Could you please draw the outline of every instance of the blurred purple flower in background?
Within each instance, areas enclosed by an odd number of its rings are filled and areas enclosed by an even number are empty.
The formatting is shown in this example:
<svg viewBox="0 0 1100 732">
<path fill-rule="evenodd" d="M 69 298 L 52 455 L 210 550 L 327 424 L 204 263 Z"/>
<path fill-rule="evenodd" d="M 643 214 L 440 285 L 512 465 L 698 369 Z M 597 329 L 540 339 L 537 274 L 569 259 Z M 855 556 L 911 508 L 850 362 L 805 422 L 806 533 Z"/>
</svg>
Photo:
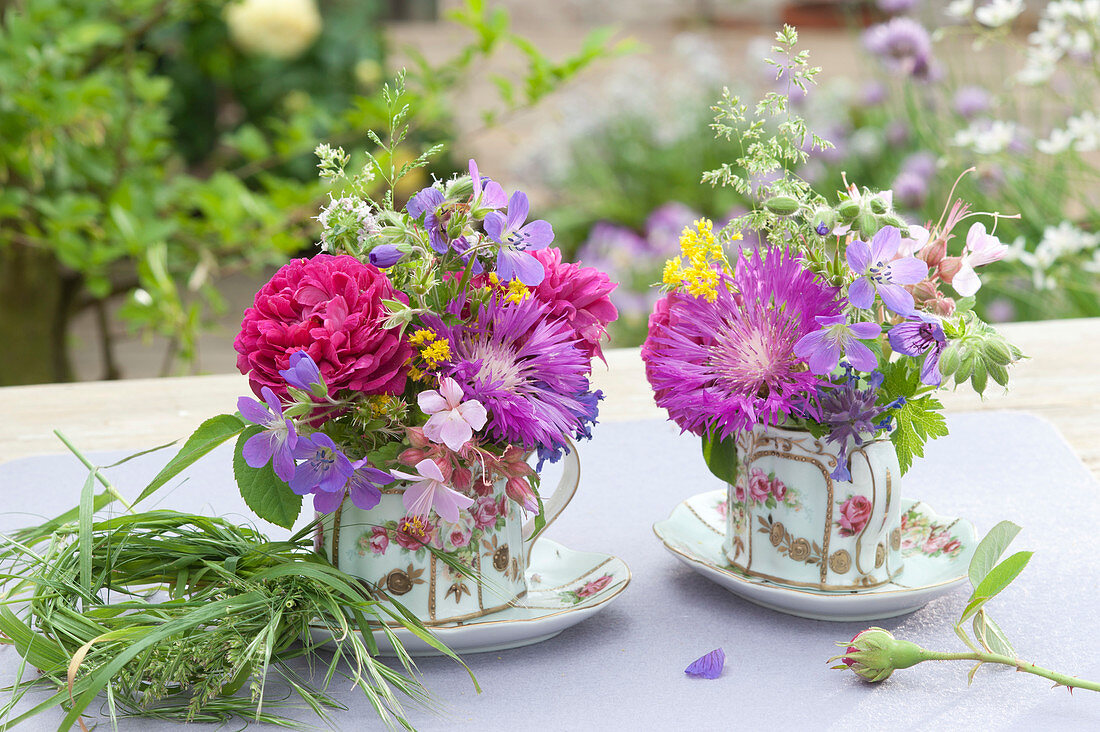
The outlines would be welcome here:
<svg viewBox="0 0 1100 732">
<path fill-rule="evenodd" d="M 889 68 L 918 79 L 931 80 L 936 74 L 932 53 L 931 39 L 926 29 L 919 22 L 907 17 L 896 17 L 886 22 L 869 28 L 864 35 L 865 46 L 872 53 L 880 57 Z"/>
<path fill-rule="evenodd" d="M 919 0 L 877 0 L 876 6 L 883 12 L 892 15 L 898 15 L 903 14 L 911 10 L 918 4 Z"/>
<path fill-rule="evenodd" d="M 956 92 L 953 99 L 953 106 L 956 113 L 965 118 L 970 119 L 989 110 L 991 106 L 991 96 L 987 90 L 979 86 L 967 85 L 959 88 Z"/>
</svg>

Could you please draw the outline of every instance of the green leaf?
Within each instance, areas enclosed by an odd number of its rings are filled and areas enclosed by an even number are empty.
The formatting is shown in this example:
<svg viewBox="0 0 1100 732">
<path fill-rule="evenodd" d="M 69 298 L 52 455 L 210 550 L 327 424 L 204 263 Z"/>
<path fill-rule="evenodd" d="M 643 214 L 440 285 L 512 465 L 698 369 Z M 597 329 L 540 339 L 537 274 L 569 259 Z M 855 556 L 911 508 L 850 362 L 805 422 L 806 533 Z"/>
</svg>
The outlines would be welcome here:
<svg viewBox="0 0 1100 732">
<path fill-rule="evenodd" d="M 739 462 L 735 441 L 732 437 L 722 438 L 705 434 L 702 438 L 702 448 L 704 460 L 711 472 L 723 482 L 732 483 L 736 481 Z"/>
<path fill-rule="evenodd" d="M 1018 552 L 991 569 L 975 590 L 963 612 L 960 620 L 964 621 L 975 613 L 987 602 L 998 594 L 1014 580 L 1026 566 L 1034 552 Z"/>
<path fill-rule="evenodd" d="M 146 498 L 175 476 L 219 445 L 239 434 L 245 428 L 245 423 L 235 415 L 218 415 L 203 422 L 187 440 L 180 450 L 146 487 L 134 502 L 136 504 Z"/>
<path fill-rule="evenodd" d="M 972 587 L 976 589 L 985 578 L 1004 552 L 1022 528 L 1007 520 L 999 523 L 985 535 L 976 548 L 969 567 L 969 577 Z"/>
<path fill-rule="evenodd" d="M 896 426 L 891 436 L 898 455 L 899 466 L 903 474 L 911 467 L 914 457 L 923 457 L 924 444 L 927 440 L 947 435 L 948 431 L 945 419 L 939 410 L 943 408 L 939 400 L 926 396 L 908 401 L 894 412 Z"/>
<path fill-rule="evenodd" d="M 261 431 L 262 427 L 257 425 L 248 428 L 239 435 L 235 446 L 233 464 L 233 472 L 241 494 L 249 508 L 260 518 L 287 529 L 291 528 L 301 511 L 302 497 L 291 490 L 288 484 L 276 476 L 270 463 L 261 468 L 252 468 L 246 464 L 243 454 L 243 446 L 248 439 Z"/>
<path fill-rule="evenodd" d="M 973 626 L 975 636 L 979 642 L 991 652 L 1012 658 L 1016 658 L 1016 652 L 1004 633 L 984 610 L 974 615 Z"/>
<path fill-rule="evenodd" d="M 92 527 L 95 477 L 98 469 L 92 469 L 87 476 L 80 495 L 79 510 L 79 524 L 78 539 L 80 584 L 87 597 L 92 597 Z M 86 599 L 83 610 L 87 610 Z"/>
</svg>

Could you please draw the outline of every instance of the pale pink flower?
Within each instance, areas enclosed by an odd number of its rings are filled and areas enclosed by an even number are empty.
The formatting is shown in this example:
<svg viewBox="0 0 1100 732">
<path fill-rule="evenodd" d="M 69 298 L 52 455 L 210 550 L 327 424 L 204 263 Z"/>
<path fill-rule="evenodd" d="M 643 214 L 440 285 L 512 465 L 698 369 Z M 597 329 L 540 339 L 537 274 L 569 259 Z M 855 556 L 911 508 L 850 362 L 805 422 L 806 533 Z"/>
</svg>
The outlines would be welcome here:
<svg viewBox="0 0 1100 732">
<path fill-rule="evenodd" d="M 957 292 L 964 297 L 974 295 L 982 285 L 974 268 L 997 261 L 1006 255 L 1008 247 L 1000 242 L 996 236 L 987 233 L 983 223 L 974 223 L 969 230 L 965 247 L 958 270 L 950 282 Z"/>
<path fill-rule="evenodd" d="M 474 431 L 482 429 L 487 421 L 487 413 L 483 405 L 477 400 L 462 402 L 463 392 L 461 386 L 451 377 L 443 377 L 440 383 L 440 389 L 423 391 L 418 396 L 418 404 L 425 414 L 431 415 L 423 429 L 424 434 L 434 442 L 444 444 L 456 453 L 472 439 Z"/>
<path fill-rule="evenodd" d="M 423 459 L 415 467 L 420 475 L 414 475 L 394 470 L 390 472 L 394 477 L 408 481 L 417 481 L 405 489 L 402 502 L 412 516 L 426 517 L 433 508 L 440 517 L 453 523 L 458 521 L 459 511 L 473 504 L 474 500 L 445 485 L 445 479 L 439 466 L 432 459 Z"/>
</svg>

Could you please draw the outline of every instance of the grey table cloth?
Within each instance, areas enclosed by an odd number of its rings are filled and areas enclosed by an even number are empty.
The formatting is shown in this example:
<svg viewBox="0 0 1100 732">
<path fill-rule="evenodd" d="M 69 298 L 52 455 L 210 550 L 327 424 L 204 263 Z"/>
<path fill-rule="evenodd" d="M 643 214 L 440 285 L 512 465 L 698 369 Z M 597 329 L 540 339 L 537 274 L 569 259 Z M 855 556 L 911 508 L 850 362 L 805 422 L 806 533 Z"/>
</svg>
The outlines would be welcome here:
<svg viewBox="0 0 1100 732">
<path fill-rule="evenodd" d="M 410 709 L 414 724 L 423 730 L 660 729 L 936 729 L 1100 728 L 1100 695 L 1054 689 L 1044 679 L 1006 669 L 983 668 L 968 689 L 965 663 L 924 663 L 877 685 L 864 684 L 853 673 L 829 670 L 826 659 L 838 652 L 833 641 L 846 640 L 870 623 L 835 623 L 794 618 L 755 606 L 718 587 L 678 562 L 655 538 L 651 526 L 687 496 L 721 487 L 703 465 L 697 439 L 662 421 L 599 424 L 595 439 L 581 446 L 582 481 L 575 499 L 546 535 L 571 548 L 617 554 L 629 564 L 634 578 L 625 593 L 590 619 L 541 644 L 465 657 L 484 690 L 478 696 L 463 669 L 446 659 L 420 659 L 425 682 L 443 708 L 442 713 Z M 1037 552 L 1027 570 L 988 608 L 1024 659 L 1089 679 L 1100 679 L 1100 569 L 1096 560 L 1100 487 L 1049 423 L 1023 413 L 952 414 L 950 437 L 933 442 L 903 481 L 903 496 L 924 500 L 941 514 L 968 518 L 982 534 L 1004 518 L 1024 526 L 1012 549 Z M 5 531 L 74 506 L 86 472 L 72 456 L 28 458 L 0 465 L 5 510 L 0 525 Z M 251 519 L 232 482 L 229 450 L 220 448 L 162 491 L 160 506 Z M 964 650 L 950 629 L 962 608 L 967 594 L 960 588 L 910 615 L 877 622 L 899 636 L 938 650 Z M 133 496 L 169 457 L 165 451 L 137 459 L 110 471 L 114 483 Z M 362 694 L 336 686 L 332 690 L 350 709 L 334 713 L 337 729 L 382 728 Z M 682 671 L 692 660 L 719 646 L 728 654 L 725 672 L 718 680 L 689 679 Z M 19 660 L 14 649 L 0 648 L 0 684 L 10 683 Z M 121 730 L 155 730 L 174 726 L 140 719 L 122 721 Z M 61 713 L 46 713 L 26 725 L 28 729 L 55 729 Z M 120 454 L 95 455 L 104 465 Z M 312 725 L 309 710 L 293 715 Z"/>
</svg>

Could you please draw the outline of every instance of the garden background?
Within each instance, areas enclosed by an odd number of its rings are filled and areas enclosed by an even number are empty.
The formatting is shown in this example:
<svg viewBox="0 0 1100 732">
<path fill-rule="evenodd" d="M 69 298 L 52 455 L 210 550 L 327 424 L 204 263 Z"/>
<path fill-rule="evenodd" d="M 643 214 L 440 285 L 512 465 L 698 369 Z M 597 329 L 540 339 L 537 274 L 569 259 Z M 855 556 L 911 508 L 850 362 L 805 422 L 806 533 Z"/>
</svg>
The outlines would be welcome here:
<svg viewBox="0 0 1100 732">
<path fill-rule="evenodd" d="M 1026 3 L 1014 0 L 811 2 L 633 0 L 629 2 L 494 0 L 247 0 L 231 3 L 196 0 L 0 0 L 0 332 L 9 356 L 0 362 L 0 384 L 234 371 L 233 337 L 256 288 L 287 258 L 315 252 L 316 217 L 329 199 L 315 169 L 314 145 L 323 140 L 357 154 L 371 146 L 365 131 L 381 128 L 386 113 L 381 87 L 406 68 L 414 132 L 402 147 L 408 160 L 436 142 L 446 146 L 428 173 L 447 177 L 475 156 L 483 173 L 530 193 L 537 215 L 554 223 L 557 245 L 622 282 L 615 299 L 622 315 L 611 346 L 638 344 L 663 259 L 675 251 L 679 231 L 701 214 L 721 222 L 753 203 L 699 182 L 700 173 L 736 158 L 739 151 L 710 135 L 710 108 L 726 85 L 735 93 L 787 88 L 761 61 L 782 22 L 796 24 L 813 63 L 823 68 L 819 86 L 797 101 L 812 130 L 836 146 L 814 154 L 799 174 L 812 181 L 893 189 L 895 202 L 913 224 L 936 219 L 961 172 L 974 168 L 957 186 L 980 210 L 1022 215 L 1000 220 L 996 231 L 1011 255 L 983 270 L 985 318 L 994 321 L 1100 316 L 1100 117 L 1091 111 L 1100 97 L 1100 4 L 1095 0 Z"/>
</svg>

